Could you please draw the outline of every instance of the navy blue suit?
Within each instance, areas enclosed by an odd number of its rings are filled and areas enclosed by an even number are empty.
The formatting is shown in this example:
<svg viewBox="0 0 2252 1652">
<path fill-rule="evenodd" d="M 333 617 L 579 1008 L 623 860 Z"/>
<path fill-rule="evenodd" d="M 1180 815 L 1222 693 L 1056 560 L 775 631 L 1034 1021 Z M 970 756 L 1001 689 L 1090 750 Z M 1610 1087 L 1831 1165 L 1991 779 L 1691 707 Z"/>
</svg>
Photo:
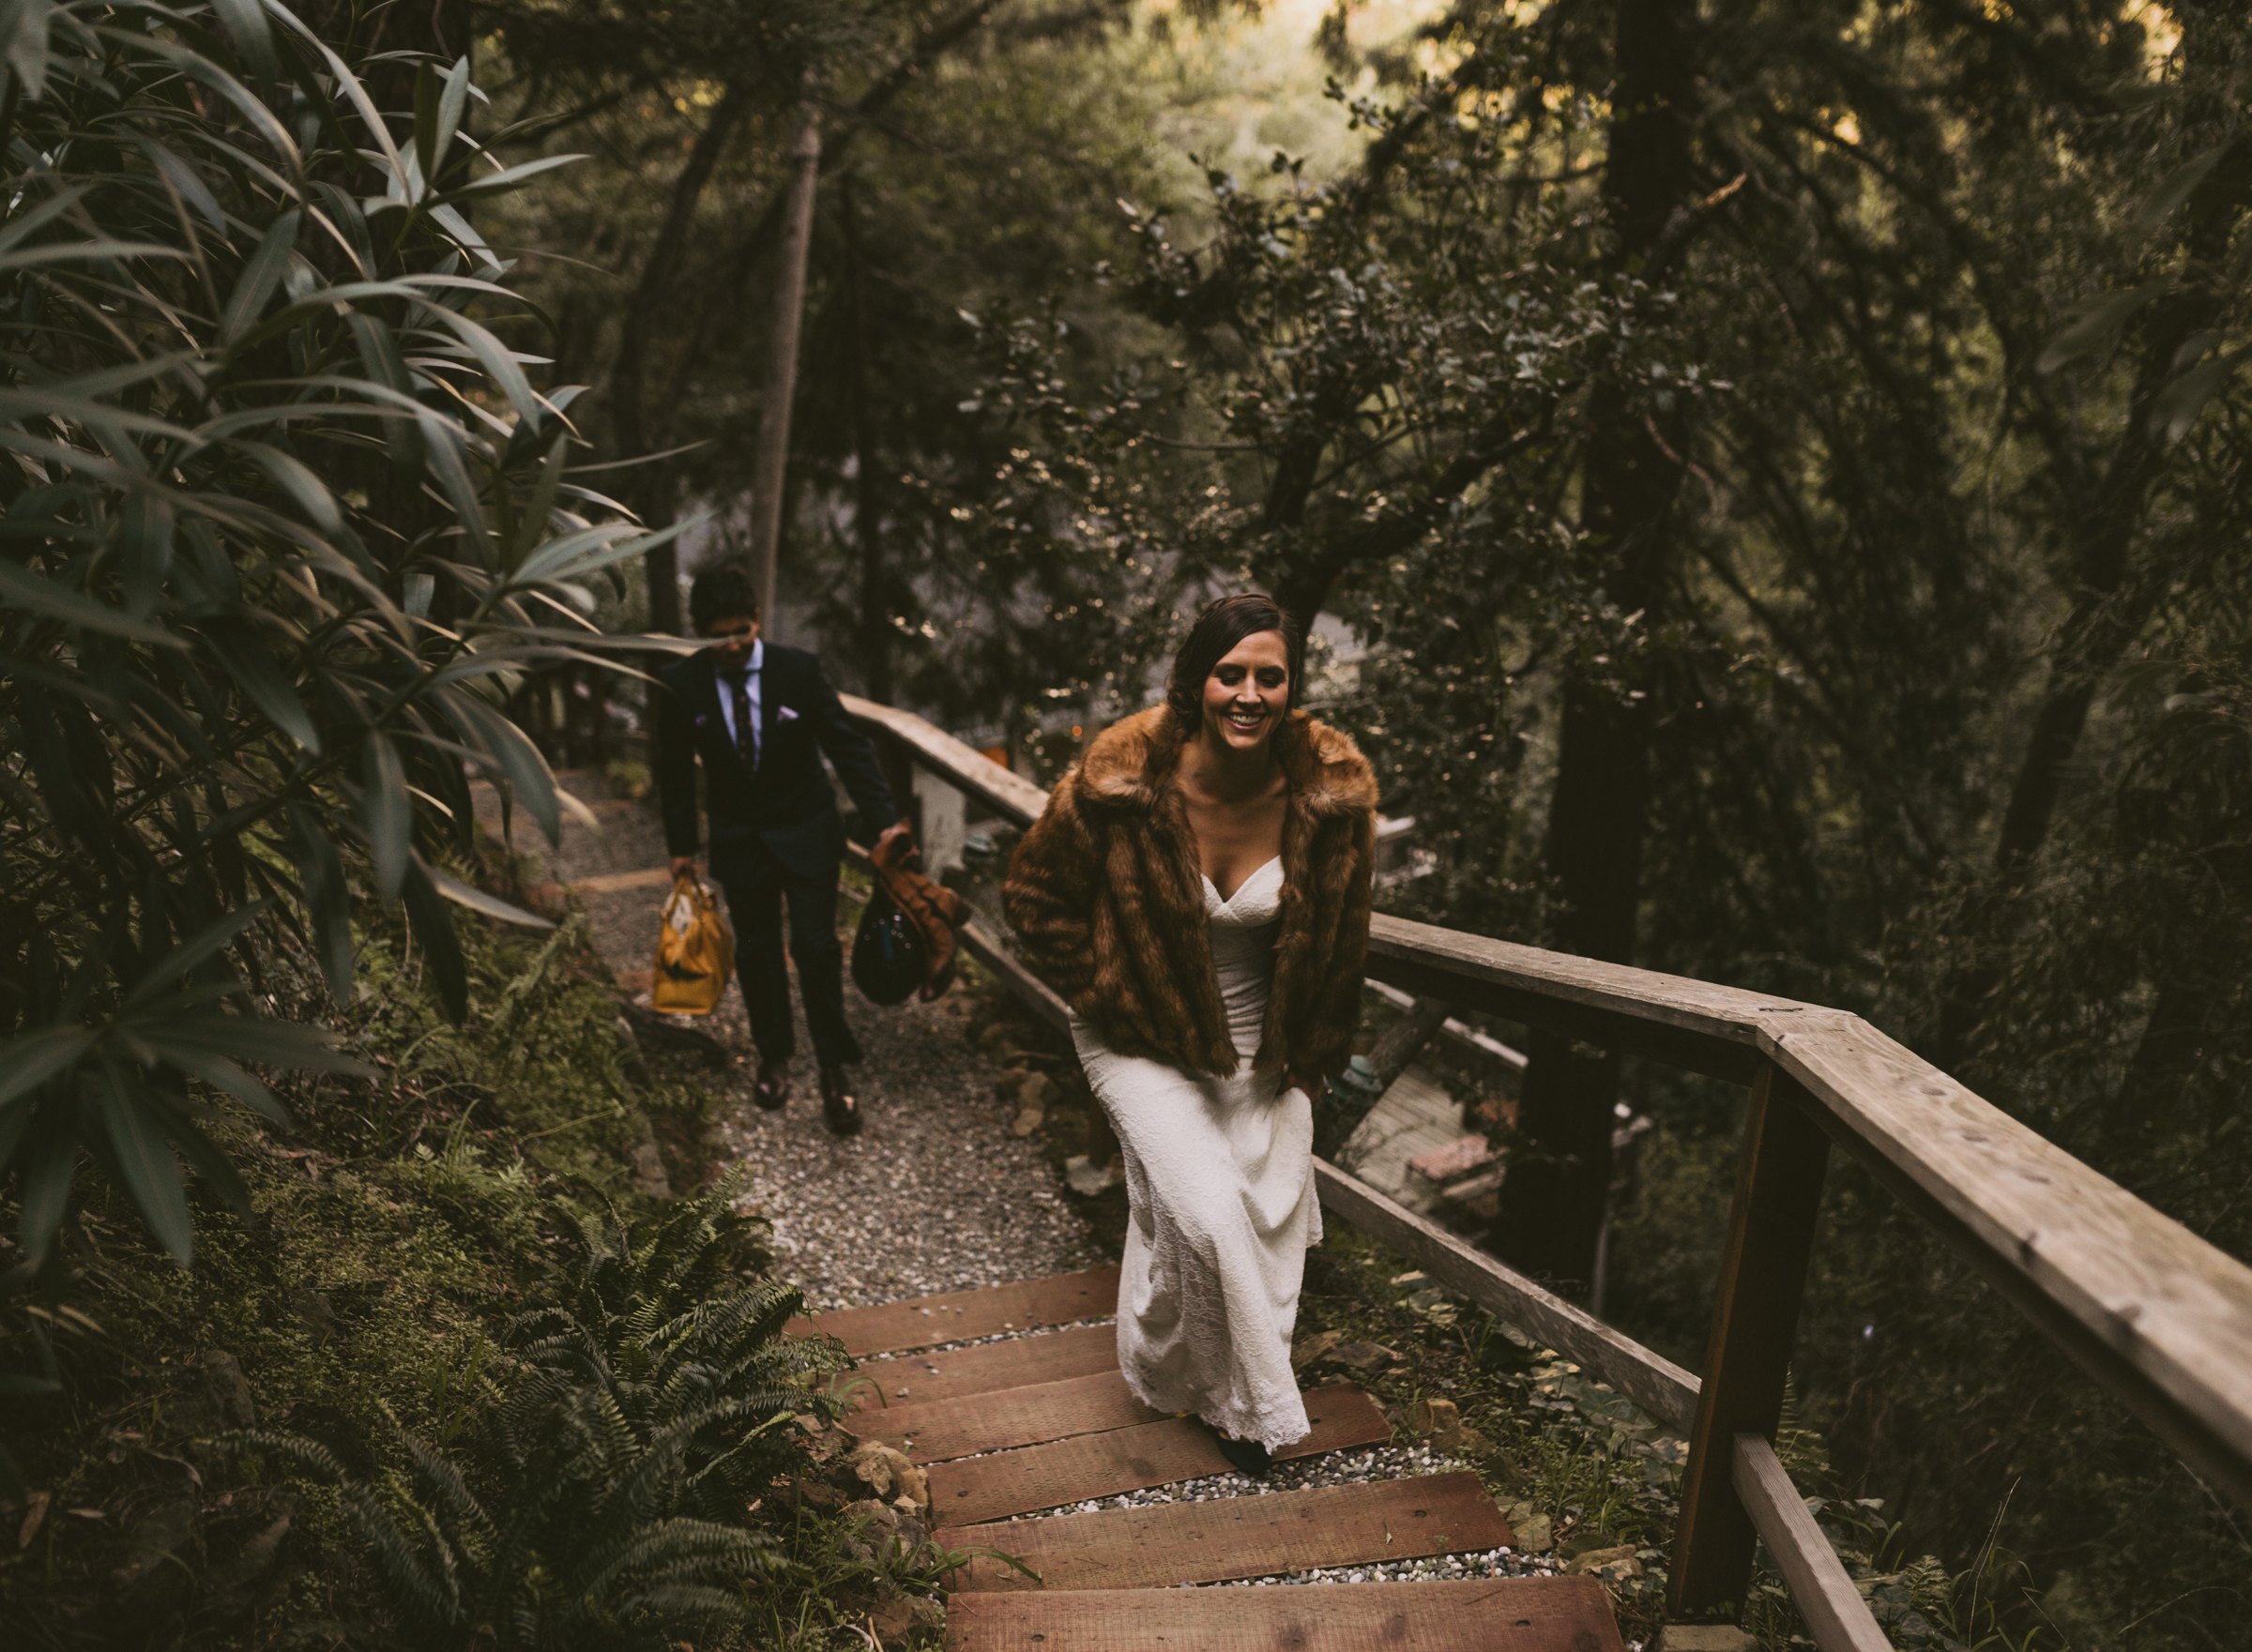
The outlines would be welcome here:
<svg viewBox="0 0 2252 1652">
<path fill-rule="evenodd" d="M 814 654 L 768 643 L 763 648 L 755 772 L 738 755 L 722 713 L 714 652 L 704 649 L 660 670 L 657 701 L 657 779 L 669 854 L 695 855 L 699 841 L 695 769 L 703 766 L 710 827 L 709 869 L 724 891 L 736 936 L 738 975 L 762 1062 L 786 1061 L 796 1046 L 781 934 L 784 903 L 817 1060 L 825 1067 L 858 1061 L 860 1053 L 843 1014 L 843 953 L 835 927 L 836 879 L 846 838 L 820 757 L 825 751 L 868 828 L 878 831 L 900 817 L 869 742 L 849 719 Z"/>
</svg>

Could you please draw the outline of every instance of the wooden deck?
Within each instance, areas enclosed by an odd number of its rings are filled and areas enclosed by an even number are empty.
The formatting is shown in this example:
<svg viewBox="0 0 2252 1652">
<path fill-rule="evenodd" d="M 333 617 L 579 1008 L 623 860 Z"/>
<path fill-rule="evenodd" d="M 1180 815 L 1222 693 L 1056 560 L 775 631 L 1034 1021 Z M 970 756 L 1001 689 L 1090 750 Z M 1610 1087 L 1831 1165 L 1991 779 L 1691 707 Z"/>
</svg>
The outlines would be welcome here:
<svg viewBox="0 0 2252 1652">
<path fill-rule="evenodd" d="M 1463 1471 L 1392 1480 L 1079 1511 L 1083 1503 L 1229 1472 L 1201 1423 L 1154 1413 L 1133 1398 L 1117 1368 L 1111 1327 L 1077 1323 L 1109 1316 L 1117 1303 L 1115 1268 L 814 1316 L 791 1327 L 838 1336 L 864 1363 L 846 1378 L 859 1408 L 846 1426 L 928 1463 L 933 1522 L 950 1547 L 1003 1551 L 1039 1576 L 981 1556 L 954 1575 L 946 1644 L 954 1652 L 1143 1652 L 1274 1646 L 1315 1652 L 1622 1652 L 1616 1623 L 1603 1588 L 1588 1578 L 1495 1578 L 1225 1588 L 1182 1587 L 1457 1553 L 1481 1553 L 1514 1543 L 1508 1524 L 1476 1476 Z M 1306 1394 L 1314 1432 L 1284 1457 L 1383 1445 L 1391 1431 L 1368 1395 L 1340 1384 Z M 919 1354 L 941 1342 L 997 1337 L 966 1348 Z"/>
</svg>

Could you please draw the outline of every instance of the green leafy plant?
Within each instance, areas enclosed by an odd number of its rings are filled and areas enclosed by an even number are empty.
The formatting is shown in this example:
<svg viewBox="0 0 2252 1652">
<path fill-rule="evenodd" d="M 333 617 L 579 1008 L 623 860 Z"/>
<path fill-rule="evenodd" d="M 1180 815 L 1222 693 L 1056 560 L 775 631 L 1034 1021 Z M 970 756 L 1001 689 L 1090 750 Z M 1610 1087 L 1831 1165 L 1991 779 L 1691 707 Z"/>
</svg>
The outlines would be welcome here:
<svg viewBox="0 0 2252 1652">
<path fill-rule="evenodd" d="M 523 355 L 476 313 L 509 301 L 499 263 L 464 214 L 569 158 L 504 168 L 464 129 L 472 96 L 467 61 L 418 69 L 412 113 L 379 110 L 359 72 L 373 59 L 322 40 L 281 6 L 160 7 L 9 5 L 0 119 L 8 179 L 0 223 L 1 624 L 9 664 L 0 693 L 0 1170 L 18 1177 L 26 1251 L 48 1257 L 85 1153 L 99 1159 L 183 1265 L 193 1244 L 180 1160 L 240 1206 L 242 1181 L 199 1122 L 202 1085 L 277 1120 L 282 1111 L 253 1066 L 361 1070 L 317 1030 L 264 1016 L 251 926 L 276 923 L 311 947 L 337 1001 L 351 999 L 353 887 L 404 904 L 423 966 L 458 1021 L 469 984 L 446 902 L 540 924 L 442 870 L 472 842 L 471 763 L 555 837 L 566 802 L 535 747 L 500 709 L 520 673 L 558 659 L 609 660 L 585 582 L 653 543 L 611 502 L 571 477 L 570 390 L 535 391 Z"/>
<path fill-rule="evenodd" d="M 788 1338 L 783 1327 L 802 1304 L 796 1288 L 737 1275 L 732 1257 L 751 1223 L 732 1210 L 733 1182 L 723 1183 L 637 1228 L 616 1218 L 572 1220 L 583 1250 L 556 1282 L 559 1302 L 520 1315 L 499 1339 L 520 1362 L 505 1394 L 439 1446 L 394 1429 L 397 1463 L 374 1481 L 350 1478 L 335 1456 L 315 1442 L 262 1432 L 236 1436 L 236 1447 L 284 1460 L 339 1486 L 345 1515 L 365 1541 L 389 1607 L 392 1631 L 413 1645 L 659 1647 L 744 1619 L 749 1579 L 798 1574 L 794 1541 L 752 1523 L 761 1495 L 809 1469 L 810 1438 L 793 1420 L 838 1414 L 825 1381 L 847 1362 L 832 1340 Z"/>
</svg>

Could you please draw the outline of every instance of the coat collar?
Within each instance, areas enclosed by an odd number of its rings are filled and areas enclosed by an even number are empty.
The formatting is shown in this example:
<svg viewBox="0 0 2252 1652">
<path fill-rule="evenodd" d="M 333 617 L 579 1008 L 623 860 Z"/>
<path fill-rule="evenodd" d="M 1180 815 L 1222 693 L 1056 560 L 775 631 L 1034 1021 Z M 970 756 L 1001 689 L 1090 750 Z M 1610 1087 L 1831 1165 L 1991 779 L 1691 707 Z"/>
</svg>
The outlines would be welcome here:
<svg viewBox="0 0 2252 1652">
<path fill-rule="evenodd" d="M 1169 708 L 1160 705 L 1104 729 L 1090 745 L 1078 767 L 1077 788 L 1086 800 L 1116 809 L 1151 811 L 1165 796 L 1186 740 Z M 1375 811 L 1379 794 L 1375 773 L 1349 735 L 1300 711 L 1293 712 L 1282 761 L 1294 801 L 1316 816 Z"/>
</svg>

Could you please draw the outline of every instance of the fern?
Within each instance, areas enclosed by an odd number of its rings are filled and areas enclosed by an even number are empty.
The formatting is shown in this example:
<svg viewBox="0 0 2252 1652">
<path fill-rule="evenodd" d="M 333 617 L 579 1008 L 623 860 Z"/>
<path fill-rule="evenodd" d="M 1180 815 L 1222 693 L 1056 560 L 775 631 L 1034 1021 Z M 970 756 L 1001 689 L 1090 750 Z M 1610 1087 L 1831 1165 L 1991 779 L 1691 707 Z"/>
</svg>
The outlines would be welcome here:
<svg viewBox="0 0 2252 1652">
<path fill-rule="evenodd" d="M 797 1571 L 773 1535 L 745 1525 L 746 1508 L 778 1478 L 806 1470 L 806 1436 L 788 1423 L 804 1413 L 837 1415 L 826 1380 L 847 1362 L 833 1341 L 787 1339 L 783 1329 L 801 1302 L 795 1288 L 735 1276 L 727 1253 L 750 1224 L 731 1208 L 731 1181 L 641 1224 L 553 1212 L 578 1234 L 581 1253 L 555 1282 L 559 1302 L 520 1314 L 499 1340 L 519 1363 L 507 1395 L 464 1428 L 451 1451 L 392 1426 L 398 1465 L 376 1484 L 350 1480 L 334 1456 L 313 1443 L 267 1434 L 236 1436 L 236 1445 L 270 1452 L 342 1487 L 342 1506 L 383 1584 L 396 1630 L 416 1647 L 628 1649 L 671 1646 L 743 1620 L 746 1581 Z"/>
</svg>

